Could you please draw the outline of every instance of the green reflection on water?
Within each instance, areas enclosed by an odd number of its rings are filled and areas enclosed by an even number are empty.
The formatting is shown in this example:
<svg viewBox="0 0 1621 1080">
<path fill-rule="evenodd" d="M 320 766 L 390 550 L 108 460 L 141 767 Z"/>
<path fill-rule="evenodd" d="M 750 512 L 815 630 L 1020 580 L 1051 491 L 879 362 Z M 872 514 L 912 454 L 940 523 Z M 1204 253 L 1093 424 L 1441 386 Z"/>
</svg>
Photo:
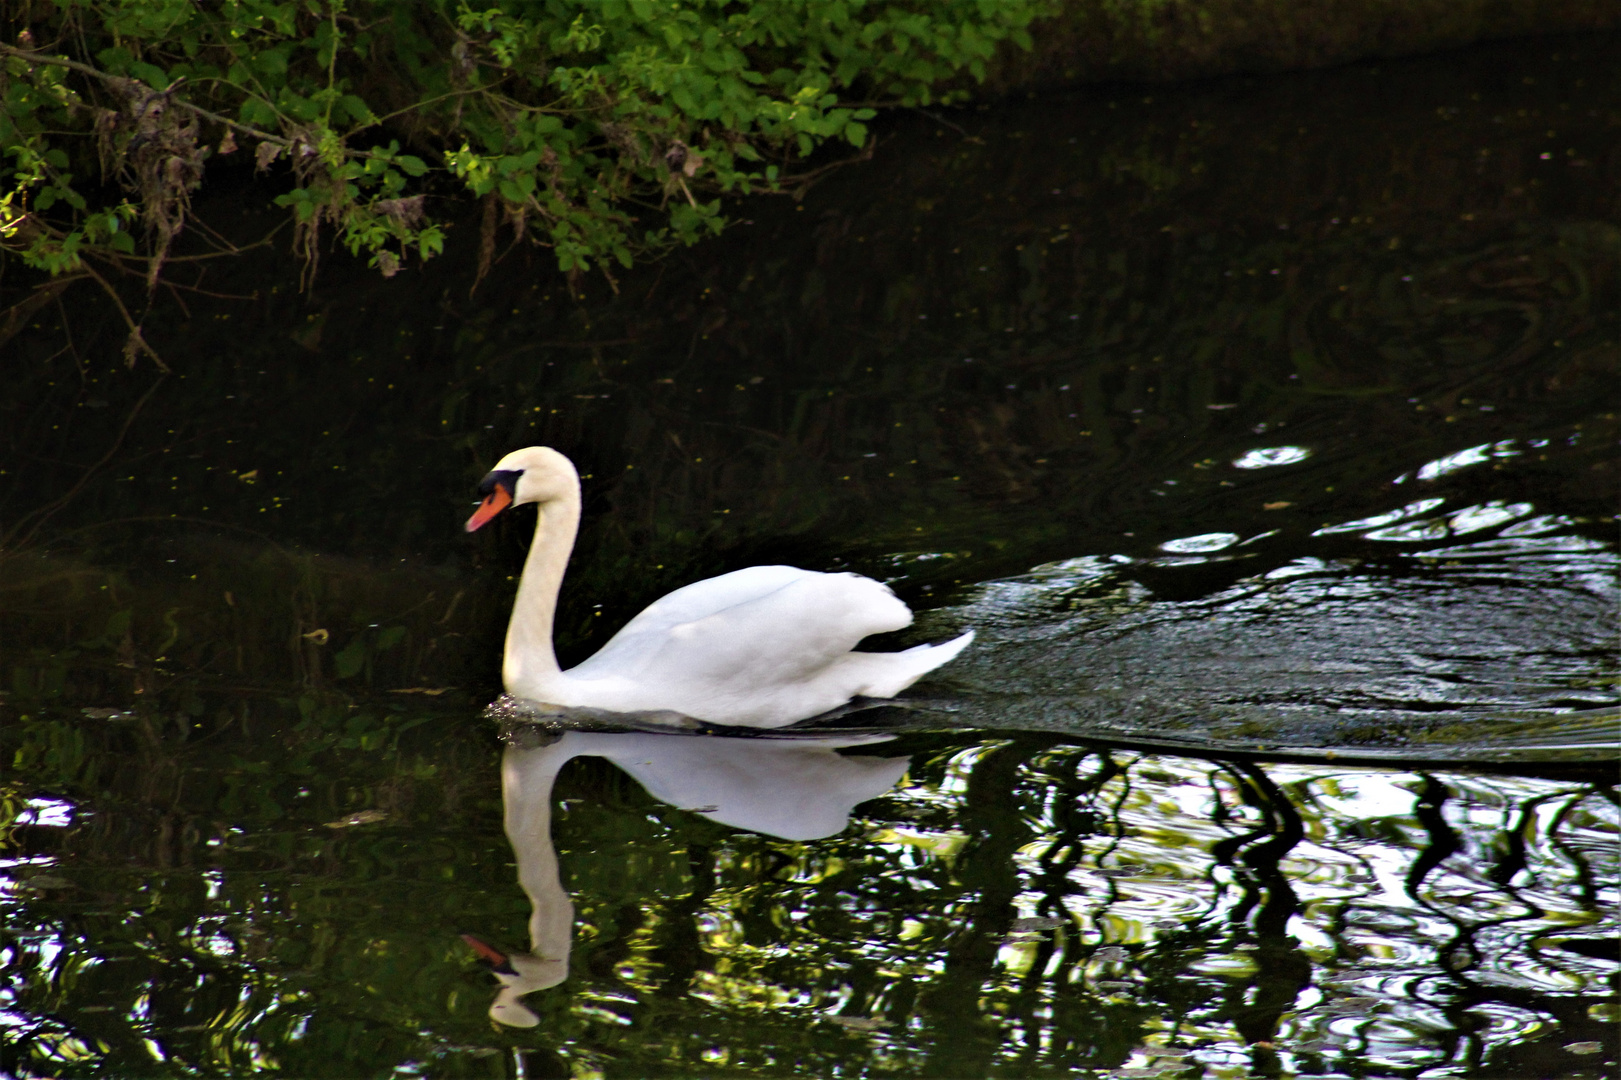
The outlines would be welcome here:
<svg viewBox="0 0 1621 1080">
<path fill-rule="evenodd" d="M 1216 762 L 1080 747 L 1056 737 L 1023 735 L 984 745 L 969 737 L 911 736 L 861 753 L 911 760 L 907 780 L 858 809 L 848 828 L 823 840 L 788 841 L 704 820 L 716 808 L 665 806 L 599 759 L 580 758 L 539 794 L 548 828 L 516 832 L 517 862 L 498 832 L 492 757 L 473 753 L 415 774 L 348 756 L 341 785 L 317 783 L 282 814 L 236 812 L 227 827 L 195 775 L 173 781 L 171 818 L 144 832 L 114 798 L 87 812 L 38 798 L 24 826 L 9 968 L 19 981 L 18 1064 L 38 1074 L 242 1068 L 256 1056 L 294 1075 L 380 1074 L 407 1060 L 430 1062 L 434 1075 L 488 1075 L 487 1051 L 540 1047 L 581 1075 L 898 1071 L 906 1075 L 1065 1075 L 1153 1060 L 1285 1072 L 1411 1075 L 1437 1068 L 1504 1076 L 1519 1062 L 1567 1060 L 1563 1045 L 1595 1040 L 1616 1051 L 1603 1004 L 1612 1000 L 1617 821 L 1612 788 L 1578 781 Z M 492 1030 L 484 1016 L 491 989 L 455 933 L 468 927 L 505 949 L 525 950 L 531 911 L 515 879 L 523 874 L 546 951 L 565 965 L 524 1000 L 538 1027 Z M 704 745 L 736 741 L 675 736 L 593 735 L 591 753 L 616 754 L 612 740 L 632 741 L 625 768 L 653 767 L 667 742 L 723 814 L 760 795 L 736 795 L 735 755 L 704 780 Z M 357 797 L 378 814 L 344 814 Z"/>
</svg>

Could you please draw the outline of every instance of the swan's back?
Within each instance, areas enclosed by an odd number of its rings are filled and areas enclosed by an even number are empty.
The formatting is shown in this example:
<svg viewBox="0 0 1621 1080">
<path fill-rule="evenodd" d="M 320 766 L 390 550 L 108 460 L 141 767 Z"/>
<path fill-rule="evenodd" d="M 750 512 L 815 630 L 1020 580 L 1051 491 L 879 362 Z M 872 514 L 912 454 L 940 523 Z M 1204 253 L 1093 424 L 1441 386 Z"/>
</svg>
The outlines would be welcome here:
<svg viewBox="0 0 1621 1080">
<path fill-rule="evenodd" d="M 752 670 L 757 677 L 775 671 L 780 675 L 812 673 L 871 635 L 901 629 L 911 624 L 912 613 L 885 585 L 860 575 L 819 573 L 786 566 L 756 566 L 697 582 L 666 595 L 638 614 L 592 657 L 568 673 L 576 678 L 645 677 L 653 674 L 674 675 L 673 666 L 681 664 L 683 681 L 696 675 L 717 679 Z"/>
<path fill-rule="evenodd" d="M 626 634 L 668 627 L 704 618 L 734 606 L 764 597 L 786 586 L 808 579 L 841 576 L 825 574 L 784 565 L 750 567 L 693 583 L 675 590 L 652 603 L 622 628 L 614 640 Z"/>
</svg>

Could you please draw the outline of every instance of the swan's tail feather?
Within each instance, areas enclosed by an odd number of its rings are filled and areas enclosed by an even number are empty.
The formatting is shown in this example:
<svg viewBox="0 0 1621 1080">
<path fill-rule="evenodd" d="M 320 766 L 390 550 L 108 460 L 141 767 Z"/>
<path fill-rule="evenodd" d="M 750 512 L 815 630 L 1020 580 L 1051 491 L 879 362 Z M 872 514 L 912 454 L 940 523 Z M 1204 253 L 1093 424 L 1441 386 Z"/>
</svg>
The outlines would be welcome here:
<svg viewBox="0 0 1621 1080">
<path fill-rule="evenodd" d="M 914 683 L 924 675 L 952 660 L 972 642 L 975 635 L 972 629 L 956 638 L 942 643 L 920 645 L 897 653 L 879 654 L 851 653 L 849 659 L 860 658 L 867 670 L 862 673 L 868 676 L 867 685 L 855 692 L 863 696 L 884 698 L 893 697 Z"/>
<path fill-rule="evenodd" d="M 934 658 L 930 668 L 924 670 L 930 670 L 952 660 L 968 646 L 975 639 L 975 631 L 970 629 L 957 637 L 946 642 L 917 647 L 928 651 L 928 655 Z"/>
</svg>

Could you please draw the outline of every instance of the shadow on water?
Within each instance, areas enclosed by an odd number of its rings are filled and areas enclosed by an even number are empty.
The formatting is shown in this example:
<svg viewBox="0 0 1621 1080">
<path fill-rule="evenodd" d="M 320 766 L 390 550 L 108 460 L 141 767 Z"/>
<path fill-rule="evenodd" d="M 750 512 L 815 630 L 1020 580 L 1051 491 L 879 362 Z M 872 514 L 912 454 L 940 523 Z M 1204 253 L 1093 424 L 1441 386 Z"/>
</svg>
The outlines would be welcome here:
<svg viewBox="0 0 1621 1080">
<path fill-rule="evenodd" d="M 296 268 L 268 256 L 178 283 L 145 323 L 175 375 L 113 369 L 123 324 L 76 293 L 5 345 L 18 393 L 0 402 L 0 635 L 8 879 L 4 1069 L 23 1076 L 184 1075 L 278 1069 L 293 1075 L 1108 1075 L 1599 1076 L 1615 1068 L 1615 543 L 1621 86 L 1615 37 L 1593 37 L 1274 79 L 1090 92 L 951 116 L 894 120 L 875 161 L 836 172 L 799 203 L 753 201 L 733 235 L 573 300 L 520 248 L 469 298 L 476 223 L 442 261 L 385 282 L 325 259 L 321 293 L 299 297 Z M 567 451 L 586 473 L 586 519 L 557 624 L 564 662 L 584 657 L 647 601 L 685 581 L 761 561 L 861 571 L 888 581 L 921 615 L 905 642 L 974 626 L 977 644 L 900 708 L 839 719 L 877 732 L 816 728 L 795 739 L 530 731 L 504 753 L 538 763 L 528 798 L 501 804 L 500 750 L 482 722 L 528 519 L 470 541 L 457 529 L 478 477 L 507 449 L 538 441 Z M 511 961 L 507 1013 L 537 1025 L 490 1027 L 491 984 L 462 932 Z M 203 216 L 248 235 L 263 193 L 249 190 Z"/>
</svg>

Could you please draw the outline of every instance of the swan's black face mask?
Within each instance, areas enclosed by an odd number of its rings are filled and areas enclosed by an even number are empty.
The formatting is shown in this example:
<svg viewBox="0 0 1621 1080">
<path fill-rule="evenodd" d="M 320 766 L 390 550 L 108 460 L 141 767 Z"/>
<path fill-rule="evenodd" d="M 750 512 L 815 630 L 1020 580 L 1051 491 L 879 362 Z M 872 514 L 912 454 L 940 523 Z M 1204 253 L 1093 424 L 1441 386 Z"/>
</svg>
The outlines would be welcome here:
<svg viewBox="0 0 1621 1080">
<path fill-rule="evenodd" d="M 466 532 L 472 532 L 484 525 L 512 503 L 521 470 L 498 470 L 488 473 L 481 481 L 477 490 L 482 499 L 479 509 L 468 519 L 465 526 Z"/>
</svg>

